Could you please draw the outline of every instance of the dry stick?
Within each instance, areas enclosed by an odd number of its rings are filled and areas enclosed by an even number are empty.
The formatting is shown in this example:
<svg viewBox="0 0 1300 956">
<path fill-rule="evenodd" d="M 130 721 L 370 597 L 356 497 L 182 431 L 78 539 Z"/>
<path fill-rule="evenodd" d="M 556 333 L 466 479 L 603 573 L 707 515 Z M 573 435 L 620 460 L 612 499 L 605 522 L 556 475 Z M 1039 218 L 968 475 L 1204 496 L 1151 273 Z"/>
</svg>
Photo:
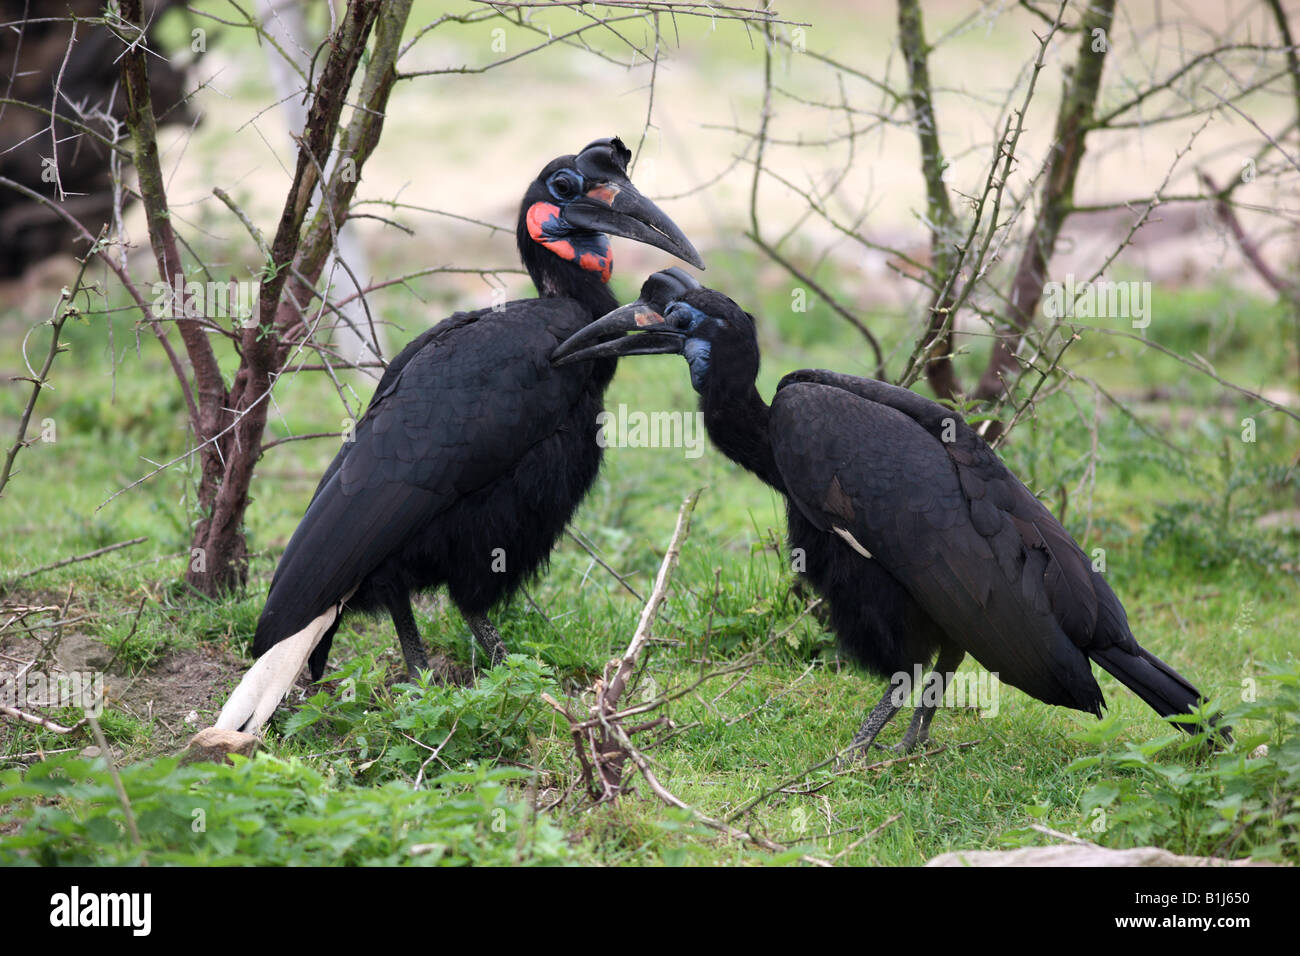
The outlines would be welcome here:
<svg viewBox="0 0 1300 956">
<path fill-rule="evenodd" d="M 541 697 L 543 701 L 554 709 L 568 721 L 575 750 L 579 759 L 582 773 L 582 779 L 589 793 L 593 795 L 597 793 L 594 780 L 594 771 L 588 759 L 583 737 L 583 732 L 579 727 L 579 719 L 548 693 L 542 692 Z"/>
<path fill-rule="evenodd" d="M 683 698 L 711 680 L 733 674 L 738 675 L 734 682 L 705 704 L 712 710 L 715 703 L 729 693 L 743 680 L 744 676 L 760 659 L 765 650 L 784 637 L 797 626 L 804 616 L 823 602 L 819 597 L 802 609 L 788 627 L 772 635 L 760 645 L 728 664 L 706 673 L 702 673 L 690 682 L 665 692 L 651 700 L 631 706 L 615 713 L 606 715 L 605 719 L 621 721 L 629 717 L 653 711 L 673 701 Z M 600 716 L 593 716 L 585 720 L 570 717 L 576 731 L 588 730 L 600 724 Z M 653 746 L 657 746 L 685 728 L 677 728 L 674 733 L 658 740 Z M 755 710 L 760 710 L 777 698 L 771 698 Z"/>
<path fill-rule="evenodd" d="M 67 624 L 68 613 L 75 593 L 76 581 L 69 584 L 69 589 L 60 613 L 60 619 L 53 623 L 54 635 L 50 642 L 42 644 L 42 651 L 49 656 L 49 660 L 57 665 L 55 658 L 57 649 L 63 638 Z"/>
<path fill-rule="evenodd" d="M 660 37 L 658 12 L 653 15 L 654 39 L 654 51 L 649 86 L 646 116 L 644 125 L 632 159 L 631 168 L 634 171 L 647 135 L 652 125 L 653 106 L 660 52 Z"/>
<path fill-rule="evenodd" d="M 691 515 L 703 489 L 697 489 L 683 500 L 674 530 L 648 600 L 643 609 L 632 639 L 620 659 L 606 666 L 606 676 L 613 666 L 615 671 L 596 687 L 596 700 L 592 710 L 603 729 L 599 746 L 593 752 L 603 791 L 603 799 L 614 799 L 620 791 L 623 765 L 627 752 L 611 745 L 610 737 L 617 722 L 611 718 L 635 668 L 640 654 L 649 640 L 651 626 L 666 595 L 669 581 L 680 554 L 682 544 L 689 532 Z"/>
<path fill-rule="evenodd" d="M 166 331 L 130 278 L 125 262 L 118 262 L 106 253 L 105 248 L 85 226 L 65 209 L 48 198 L 13 180 L 0 175 L 0 186 L 5 186 L 44 206 L 71 226 L 81 238 L 91 244 L 91 250 L 117 277 L 125 291 L 129 294 L 159 340 L 175 375 L 181 385 L 182 394 L 185 399 L 191 422 L 196 432 L 198 431 L 199 413 L 190 387 L 188 378 L 177 354 L 166 335 Z"/>
<path fill-rule="evenodd" d="M 569 537 L 591 556 L 593 560 L 609 573 L 634 597 L 640 602 L 646 600 L 630 583 L 599 556 L 594 549 L 585 542 L 576 534 L 571 526 L 567 526 L 565 532 Z"/>
<path fill-rule="evenodd" d="M 49 605 L 42 605 L 38 606 L 15 604 L 6 604 L 0 609 L 3 613 L 11 616 L 0 625 L 0 635 L 10 628 L 15 621 L 25 621 L 28 616 L 38 613 L 46 613 L 59 610 L 59 606 Z"/>
<path fill-rule="evenodd" d="M 454 734 L 458 726 L 459 716 L 457 716 L 444 739 L 434 748 L 430 748 L 425 744 L 406 735 L 418 745 L 430 750 L 430 755 L 421 764 L 413 785 L 413 790 L 418 790 L 426 768 L 431 761 L 437 758 Z"/>
<path fill-rule="evenodd" d="M 64 559 L 38 568 L 14 577 L 0 584 L 0 588 L 6 589 L 21 581 L 41 573 L 68 565 L 92 559 L 111 552 L 142 543 L 148 540 L 148 536 L 143 536 L 121 542 L 104 547 L 91 552 Z"/>
<path fill-rule="evenodd" d="M 109 769 L 120 801 L 123 808 L 130 835 L 134 844 L 139 846 L 141 842 L 130 802 L 123 785 L 110 749 L 97 720 L 89 715 L 86 719 L 90 725 L 92 733 Z"/>
<path fill-rule="evenodd" d="M 1099 0 L 1085 9 L 1074 73 L 1067 85 L 1057 116 L 1052 140 L 1059 145 L 1052 153 L 1042 191 L 1040 213 L 1031 231 L 1011 283 L 1012 308 L 991 349 L 989 360 L 971 397 L 990 403 L 1007 392 L 1005 373 L 1016 369 L 1015 352 L 1033 325 L 1033 316 L 1042 298 L 1045 275 L 1074 195 L 1075 183 L 1091 127 L 1107 49 L 1092 50 L 1094 29 L 1110 33 L 1116 0 Z M 992 418 L 981 431 L 988 441 L 997 437 L 1003 425 Z"/>
<path fill-rule="evenodd" d="M 8 483 L 13 463 L 19 451 L 27 446 L 26 433 L 39 394 L 46 385 L 55 357 L 65 348 L 59 344 L 60 335 L 67 318 L 76 311 L 75 306 L 70 304 L 65 307 L 61 304 L 49 321 L 53 331 L 49 348 L 40 372 L 33 378 L 13 377 L 15 381 L 32 381 L 33 388 L 20 420 L 15 442 L 8 451 L 3 467 L 0 471 L 0 496 Z M 80 260 L 81 264 L 76 280 L 70 291 L 64 290 L 60 297 L 60 303 L 73 300 L 80 289 L 90 257 L 89 252 L 85 259 Z M 100 241 L 104 234 L 101 229 Z"/>
<path fill-rule="evenodd" d="M 109 661 L 101 668 L 105 672 L 109 672 L 112 666 L 123 649 L 129 642 L 136 632 L 139 624 L 144 607 L 149 597 L 150 596 L 146 593 L 141 600 L 131 627 L 128 633 L 115 650 Z"/>
<path fill-rule="evenodd" d="M 62 184 L 58 158 L 58 148 L 59 142 L 56 127 L 58 104 L 60 99 L 63 76 L 73 48 L 76 42 L 76 20 L 74 17 L 61 64 L 55 78 L 51 101 L 50 123 L 48 128 L 51 144 L 52 165 L 54 173 L 54 184 L 58 202 L 63 202 L 67 195 Z"/>
<path fill-rule="evenodd" d="M 895 813 L 857 840 L 847 846 L 832 857 L 832 862 L 837 861 L 868 840 L 873 838 L 878 835 L 895 822 L 903 817 L 903 813 Z"/>
<path fill-rule="evenodd" d="M 713 705 L 738 685 L 745 675 L 761 658 L 768 648 L 789 634 L 807 614 L 821 604 L 823 599 L 817 598 L 804 607 L 791 623 L 782 630 L 769 636 L 762 644 L 741 656 L 731 663 L 706 673 L 702 671 L 694 680 L 687 684 L 665 692 L 652 700 L 628 708 L 613 715 L 609 715 L 609 719 L 623 720 L 630 716 L 652 711 L 668 703 L 686 696 L 713 679 L 734 674 L 738 675 L 737 680 L 705 704 L 713 710 Z M 597 722 L 596 717 L 580 723 L 580 727 L 585 728 Z M 653 746 L 658 746 L 666 737 L 656 742 Z M 765 707 L 770 700 L 758 708 Z"/>
<path fill-rule="evenodd" d="M 1191 151 L 1195 140 L 1211 121 L 1208 114 L 1206 119 L 1192 132 L 1186 144 L 1177 151 L 1162 181 L 1140 214 L 1133 222 L 1123 239 L 1080 288 L 1079 296 L 1083 289 L 1092 287 L 1131 242 L 1135 234 L 1145 225 L 1154 209 L 1161 203 L 1161 194 L 1168 185 L 1182 157 Z M 1080 338 L 1075 325 L 1076 330 L 1065 342 L 1049 367 L 1043 370 L 1026 400 L 1018 407 L 1011 421 L 988 440 L 996 450 L 1006 438 L 1033 402 L 1048 376 L 1058 368 L 1066 350 Z M 998 415 L 1033 366 L 1032 359 L 1023 364 L 1014 384 L 1005 390 L 994 411 Z M 1040 340 L 1039 352 L 1056 332 L 1066 323 L 1066 315 L 1057 318 Z M 1075 310 L 1073 302 L 1067 311 L 1071 317 Z"/>
<path fill-rule="evenodd" d="M 1274 148 L 1293 167 L 1300 172 L 1300 161 L 1293 157 L 1266 131 L 1251 117 L 1229 100 L 1214 90 L 1206 87 L 1208 91 L 1218 99 L 1221 105 L 1228 107 L 1238 114 L 1254 127 L 1259 134 L 1271 143 Z"/>
<path fill-rule="evenodd" d="M 5 760 L 20 760 L 32 758 L 38 758 L 43 760 L 52 755 L 71 752 L 81 749 L 77 747 L 70 747 L 51 750 L 40 750 L 14 754 L 6 756 Z"/>
<path fill-rule="evenodd" d="M 21 634 L 25 633 L 34 635 L 37 631 L 51 629 L 56 626 L 63 627 L 95 619 L 101 615 L 91 613 L 68 619 L 57 620 L 49 624 L 35 625 L 14 628 L 8 624 L 3 629 L 6 633 Z M 59 612 L 61 608 L 56 606 L 51 609 Z"/>
<path fill-rule="evenodd" d="M 100 145 L 117 154 L 129 158 L 130 152 L 95 128 L 69 115 L 59 114 L 58 121 L 76 130 L 77 135 L 93 139 Z M 0 97 L 0 117 L 2 117 L 5 106 L 13 105 L 54 119 L 54 112 L 34 103 L 7 97 Z M 104 114 L 96 112 L 92 118 L 102 119 Z"/>
<path fill-rule="evenodd" d="M 263 452 L 275 446 L 290 442 L 323 438 L 338 438 L 342 436 L 342 432 L 320 432 L 289 436 L 263 443 L 262 448 Z"/>
<path fill-rule="evenodd" d="M 727 816 L 725 820 L 730 822 L 745 814 L 754 807 L 776 793 L 785 791 L 790 785 L 806 777 L 810 774 L 837 761 L 852 750 L 852 743 L 850 745 L 828 758 L 808 768 L 799 775 L 788 779 L 753 798 Z M 965 749 L 976 745 L 982 741 L 970 741 L 952 745 L 943 745 L 929 751 L 910 754 L 886 760 L 860 767 L 852 766 L 834 772 L 834 776 L 841 776 L 852 773 L 881 770 L 896 764 L 935 755 L 949 749 Z"/>
<path fill-rule="evenodd" d="M 929 328 L 937 354 L 932 354 L 926 365 L 926 373 L 932 389 L 941 398 L 956 400 L 959 389 L 951 357 L 951 326 L 949 318 L 954 290 L 953 247 L 951 239 L 957 232 L 958 226 L 943 177 L 946 165 L 937 127 L 928 68 L 929 48 L 926 44 L 919 0 L 898 0 L 899 39 L 908 71 L 914 125 L 919 139 L 921 167 L 927 195 L 926 224 L 930 232 L 931 258 L 939 275 L 949 277 L 943 289 L 935 289 L 929 308 Z"/>
<path fill-rule="evenodd" d="M 1210 176 L 1204 170 L 1198 170 L 1198 175 L 1201 181 L 1213 196 L 1214 208 L 1217 216 L 1229 229 L 1246 259 L 1260 276 L 1274 291 L 1287 298 L 1294 299 L 1300 296 L 1300 290 L 1295 285 L 1276 273 L 1262 257 L 1257 244 L 1245 232 L 1232 206 L 1224 197 L 1225 190 L 1220 190 Z"/>
<path fill-rule="evenodd" d="M 664 787 L 658 780 L 646 757 L 633 745 L 620 725 L 614 724 L 612 729 L 626 755 L 632 759 L 653 791 L 663 802 L 690 813 L 693 819 L 733 839 L 753 844 L 773 852 L 785 852 L 788 848 L 765 837 L 733 827 L 725 821 L 707 816 L 683 801 Z M 821 867 L 828 867 L 833 865 L 825 860 L 803 854 L 800 859 L 804 862 Z"/>
<path fill-rule="evenodd" d="M 75 731 L 88 721 L 85 717 L 70 727 L 62 726 L 46 718 L 29 714 L 8 705 L 0 704 L 0 714 L 25 722 L 35 724 L 54 733 L 66 735 Z"/>
<path fill-rule="evenodd" d="M 166 193 L 157 140 L 157 130 L 148 77 L 144 13 L 141 0 L 123 0 L 120 19 L 108 26 L 128 48 L 122 56 L 122 79 L 127 107 L 126 122 L 133 143 L 133 160 L 151 248 L 154 254 L 160 280 L 170 289 L 183 279 L 184 273 Z M 201 323 L 187 318 L 175 322 L 194 373 L 194 389 L 199 397 L 199 406 L 193 422 L 196 435 L 201 438 L 216 430 L 226 396 L 224 381 L 214 349 Z M 188 379 L 182 379 L 189 394 Z"/>
<path fill-rule="evenodd" d="M 750 228 L 747 235 L 766 255 L 797 279 L 809 287 L 839 315 L 855 327 L 867 340 L 875 356 L 877 377 L 884 377 L 884 358 L 879 342 L 863 322 L 822 287 L 765 241 L 762 235 L 758 210 L 759 182 L 764 171 L 763 160 L 772 110 L 771 98 L 772 88 L 772 34 L 770 25 L 765 25 L 764 64 L 764 88 L 761 118 L 756 140 L 756 151 L 749 198 Z"/>
<path fill-rule="evenodd" d="M 1091 842 L 1037 823 L 1033 823 L 1029 825 L 1031 829 L 1069 844 L 1098 848 L 1097 844 Z"/>
<path fill-rule="evenodd" d="M 935 297 L 935 301 L 945 301 L 963 269 L 967 254 L 975 241 L 990 193 L 994 196 L 989 226 L 976 253 L 975 261 L 967 269 L 973 280 L 966 283 L 949 306 L 933 335 L 929 333 L 930 325 L 914 347 L 907 368 L 896 384 L 907 388 L 930 366 L 934 351 L 948 339 L 956 316 L 976 286 L 976 280 L 983 276 L 987 257 L 994 237 L 999 230 L 999 215 L 1005 191 L 1010 179 L 1027 112 L 1037 87 L 1038 78 L 1045 65 L 1047 50 L 1061 23 L 1065 8 L 1063 0 L 1054 18 L 1052 27 L 1039 41 L 1039 48 L 1033 63 L 1025 95 L 1015 116 L 1014 131 L 1009 115 L 1002 134 L 995 145 L 994 152 L 981 196 L 975 206 L 971 227 L 965 239 L 957 249 L 951 272 L 944 280 L 944 286 Z M 1008 228 L 1020 213 L 1017 208 L 1006 224 Z M 994 253 L 995 262 L 1001 247 L 1000 243 Z M 1001 176 L 997 174 L 1000 159 L 1002 163 Z"/>
<path fill-rule="evenodd" d="M 837 776 L 860 771 L 878 771 L 894 765 L 936 755 L 950 749 L 958 750 L 970 748 L 982 742 L 981 740 L 963 742 L 952 745 L 944 744 L 924 752 L 917 752 L 869 764 L 860 768 L 854 767 L 847 768 L 836 772 Z"/>
</svg>

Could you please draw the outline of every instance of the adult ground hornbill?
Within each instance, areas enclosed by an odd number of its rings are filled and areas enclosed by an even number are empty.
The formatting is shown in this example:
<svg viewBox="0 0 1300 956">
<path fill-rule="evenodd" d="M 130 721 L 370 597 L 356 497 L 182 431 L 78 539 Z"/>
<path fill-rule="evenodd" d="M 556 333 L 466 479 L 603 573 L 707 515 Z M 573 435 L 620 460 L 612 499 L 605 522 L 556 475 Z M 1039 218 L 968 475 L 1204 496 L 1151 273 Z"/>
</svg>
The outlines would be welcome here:
<svg viewBox="0 0 1300 956">
<path fill-rule="evenodd" d="M 805 558 L 804 575 L 827 600 L 841 647 L 854 659 L 892 682 L 853 740 L 853 750 L 865 751 L 910 695 L 910 675 L 936 660 L 900 749 L 909 750 L 928 738 L 930 720 L 951 676 L 967 652 L 998 678 L 1045 702 L 1100 714 L 1104 699 L 1088 664 L 1091 658 L 1163 716 L 1192 712 L 1201 696 L 1194 686 L 1135 641 L 1118 598 L 1069 534 L 958 414 L 901 387 L 828 371 L 802 370 L 783 377 L 769 408 L 754 386 L 760 359 L 753 318 L 727 297 L 672 269 L 649 278 L 638 301 L 587 326 L 562 345 L 553 358 L 560 365 L 630 355 L 677 353 L 685 355 L 710 437 L 725 454 L 786 496 L 790 547 Z"/>
<path fill-rule="evenodd" d="M 291 683 L 309 650 L 311 677 L 319 680 L 343 610 L 389 611 L 410 673 L 428 666 L 411 607 L 409 593 L 443 584 L 494 664 L 504 656 L 506 647 L 485 613 L 539 569 L 597 475 L 601 455 L 595 422 L 616 363 L 611 359 L 565 369 L 553 368 L 548 359 L 557 344 L 618 304 L 607 285 L 612 267 L 609 233 L 654 245 L 702 269 L 700 256 L 679 229 L 632 185 L 625 172 L 631 154 L 619 139 L 596 140 L 576 155 L 557 157 L 544 168 L 524 195 L 517 226 L 518 249 L 540 297 L 450 316 L 411 342 L 388 366 L 362 418 L 325 473 L 277 568 L 253 641 L 258 658 L 291 637 L 302 653 L 288 653 L 270 690 L 260 684 L 228 702 L 217 727 L 244 728 L 261 724 Z"/>
</svg>

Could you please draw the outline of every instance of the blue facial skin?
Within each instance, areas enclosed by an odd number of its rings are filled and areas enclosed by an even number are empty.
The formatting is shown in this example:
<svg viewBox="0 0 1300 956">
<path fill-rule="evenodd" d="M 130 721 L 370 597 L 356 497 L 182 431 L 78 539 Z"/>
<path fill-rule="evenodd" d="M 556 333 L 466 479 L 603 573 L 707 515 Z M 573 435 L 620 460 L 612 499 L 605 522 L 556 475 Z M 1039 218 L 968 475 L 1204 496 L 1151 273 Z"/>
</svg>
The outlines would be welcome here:
<svg viewBox="0 0 1300 956">
<path fill-rule="evenodd" d="M 691 333 L 697 330 L 705 323 L 714 320 L 706 314 L 682 302 L 678 302 L 671 305 L 665 313 L 665 318 L 670 318 L 676 328 L 685 332 L 687 336 L 683 349 L 683 354 L 688 363 L 692 384 L 697 392 L 701 392 L 709 369 L 710 361 L 711 343 L 708 339 L 692 337 Z"/>
<path fill-rule="evenodd" d="M 697 392 L 702 392 L 709 366 L 711 343 L 706 340 L 698 339 L 688 339 L 684 345 L 683 353 L 689 365 L 691 381 L 693 386 Z"/>
<path fill-rule="evenodd" d="M 561 169 L 553 173 L 547 182 L 547 187 L 553 198 L 563 205 L 575 198 L 583 192 L 585 183 L 582 176 L 576 170 L 568 169 Z"/>
</svg>

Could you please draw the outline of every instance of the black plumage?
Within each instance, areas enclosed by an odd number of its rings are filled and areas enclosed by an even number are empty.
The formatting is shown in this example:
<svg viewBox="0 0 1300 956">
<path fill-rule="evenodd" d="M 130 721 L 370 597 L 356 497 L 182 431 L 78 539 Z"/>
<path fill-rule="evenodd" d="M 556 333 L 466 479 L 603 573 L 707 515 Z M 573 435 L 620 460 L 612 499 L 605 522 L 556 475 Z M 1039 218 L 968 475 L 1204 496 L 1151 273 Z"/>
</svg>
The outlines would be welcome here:
<svg viewBox="0 0 1300 956">
<path fill-rule="evenodd" d="M 618 303 L 607 286 L 612 259 L 607 232 L 656 245 L 701 266 L 690 241 L 651 203 L 639 195 L 624 173 L 630 154 L 619 140 L 611 138 L 550 162 L 530 186 L 521 205 L 517 238 L 520 254 L 541 297 L 453 315 L 413 340 L 389 365 L 361 419 L 324 474 L 276 569 L 254 639 L 256 657 L 303 629 L 325 610 L 342 603 L 341 611 L 388 611 L 394 621 L 409 672 L 428 666 L 411 608 L 410 593 L 443 584 L 495 664 L 504 654 L 505 646 L 485 614 L 544 566 L 551 549 L 596 477 L 601 457 L 595 422 L 616 361 L 609 359 L 567 369 L 553 369 L 547 358 L 558 344 Z M 316 680 L 322 675 L 341 612 L 310 655 L 310 672 Z"/>
<path fill-rule="evenodd" d="M 829 371 L 804 369 L 783 377 L 769 407 L 754 387 L 760 361 L 753 318 L 723 294 L 703 288 L 676 269 L 649 279 L 639 301 L 589 326 L 560 348 L 555 358 L 563 364 L 627 355 L 678 352 L 686 356 L 709 434 L 720 450 L 786 496 L 791 556 L 827 603 L 843 651 L 865 667 L 894 681 L 853 742 L 865 749 L 904 702 L 896 681 L 935 660 L 927 689 L 934 702 L 967 652 L 1000 679 L 1046 702 L 1100 715 L 1104 701 L 1088 661 L 1099 663 L 1164 717 L 1194 711 L 1201 696 L 1191 683 L 1136 643 L 1119 599 L 1064 528 L 957 413 L 904 388 Z M 902 741 L 906 749 L 926 739 L 935 706 L 922 703 Z"/>
</svg>

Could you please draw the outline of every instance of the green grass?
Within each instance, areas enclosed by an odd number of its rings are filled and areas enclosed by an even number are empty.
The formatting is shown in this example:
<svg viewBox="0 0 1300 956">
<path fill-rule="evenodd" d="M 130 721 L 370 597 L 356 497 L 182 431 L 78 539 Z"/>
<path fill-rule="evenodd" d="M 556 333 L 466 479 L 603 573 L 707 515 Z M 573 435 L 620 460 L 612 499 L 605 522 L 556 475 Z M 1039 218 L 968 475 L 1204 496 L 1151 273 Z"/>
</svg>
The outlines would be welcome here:
<svg viewBox="0 0 1300 956">
<path fill-rule="evenodd" d="M 248 520 L 253 575 L 247 592 L 219 603 L 195 599 L 178 586 L 194 515 L 185 471 L 170 469 L 102 506 L 115 490 L 184 450 L 183 414 L 153 343 L 121 360 L 113 401 L 103 319 L 74 327 L 36 416 L 57 422 L 57 441 L 25 449 L 0 511 L 0 560 L 10 574 L 143 534 L 147 544 L 29 578 L 8 599 L 60 605 L 71 587 L 83 630 L 116 656 L 103 728 L 117 750 L 137 813 L 151 822 L 144 853 L 169 863 L 251 861 L 719 863 L 788 862 L 787 857 L 729 842 L 659 802 L 639 779 L 617 806 L 587 812 L 568 729 L 539 693 L 572 699 L 626 646 L 642 605 L 571 540 L 560 542 L 547 573 L 528 589 L 545 618 L 521 598 L 497 616 L 516 656 L 508 669 L 478 672 L 470 687 L 404 686 L 390 623 L 352 617 L 336 639 L 331 674 L 316 695 L 275 718 L 265 756 L 232 769 L 180 768 L 162 756 L 175 746 L 175 717 L 113 707 L 114 687 L 160 673 L 179 654 L 244 656 L 275 561 L 334 447 L 328 440 L 279 445 L 261 461 Z M 643 700 L 707 679 L 664 709 L 675 725 L 641 736 L 665 786 L 703 813 L 722 818 L 775 788 L 738 822 L 792 848 L 849 863 L 918 864 L 938 853 L 1047 839 L 1027 827 L 1039 822 L 1116 846 L 1144 837 L 1176 851 L 1295 856 L 1295 822 L 1252 791 L 1234 811 L 1216 805 L 1247 780 L 1271 779 L 1285 796 L 1290 704 L 1252 714 L 1238 729 L 1252 745 L 1270 735 L 1277 755 L 1268 774 L 1228 771 L 1202 753 L 1169 744 L 1136 760 L 1126 749 L 1169 739 L 1169 728 L 1115 681 L 1100 675 L 1110 710 L 1105 724 L 1004 688 L 997 716 L 942 709 L 933 732 L 943 751 L 876 770 L 837 775 L 820 765 L 846 743 L 885 685 L 840 663 L 831 636 L 805 606 L 783 554 L 783 503 L 710 447 L 695 461 L 674 449 L 614 448 L 575 524 L 636 589 L 648 591 L 684 494 L 706 487 L 641 675 L 626 699 Z M 1241 443 L 1234 420 L 1259 408 L 1211 404 L 1222 392 L 1129 341 L 1085 335 L 1073 357 L 1081 370 L 1103 363 L 1107 388 L 1121 392 L 1163 383 L 1182 391 L 1163 411 L 1190 410 L 1191 428 L 1157 429 L 1172 449 L 1103 403 L 1098 418 L 1095 471 L 1089 472 L 1095 395 L 1085 383 L 1046 398 L 1002 450 L 1007 462 L 1058 511 L 1086 548 L 1105 548 L 1107 571 L 1140 640 L 1223 705 L 1234 708 L 1275 661 L 1295 672 L 1297 538 L 1253 526 L 1259 513 L 1294 505 L 1295 487 L 1284 468 L 1298 433 L 1293 420 L 1261 414 L 1258 442 Z M 136 861 L 107 778 L 84 758 L 17 756 L 68 745 L 52 733 L 6 724 L 0 759 L 14 788 L 0 824 L 0 856 L 11 862 Z M 764 285 L 739 257 L 721 263 L 719 286 L 748 290 L 764 331 L 763 393 L 791 368 L 826 365 L 861 372 L 865 349 L 856 335 L 817 305 L 807 314 L 790 313 L 788 288 Z M 1282 318 L 1239 294 L 1158 292 L 1179 351 L 1198 351 L 1232 320 L 1230 357 L 1252 381 L 1283 381 L 1286 354 L 1268 344 Z M 606 400 L 609 408 L 693 409 L 694 395 L 678 358 L 624 362 Z M 272 435 L 337 428 L 330 385 L 303 374 L 278 391 Z M 428 643 L 460 666 L 477 665 L 464 623 L 439 594 L 421 600 L 416 617 Z M 1213 841 L 1189 825 L 1151 829 L 1171 772 L 1197 775 L 1195 811 L 1229 821 Z M 209 837 L 176 823 L 214 781 L 265 824 L 304 834 L 299 849 L 265 839 L 205 796 Z M 445 818 L 401 809 L 424 759 L 446 739 L 446 748 L 422 773 L 418 808 L 445 807 Z M 0 421 L 14 422 L 26 393 L 14 387 L 0 396 Z M 915 330 L 883 319 L 872 322 L 890 344 L 909 341 Z M 771 643 L 743 675 L 708 676 Z M 372 818 L 395 821 L 382 840 L 357 832 Z M 410 311 L 390 299 L 385 308 L 415 333 Z M 119 353 L 133 331 L 121 315 L 114 320 Z M 496 809 L 509 817 L 507 837 L 489 828 Z M 1256 821 L 1222 845 L 1247 810 Z M 1112 823 L 1093 830 L 1099 809 Z"/>
</svg>

